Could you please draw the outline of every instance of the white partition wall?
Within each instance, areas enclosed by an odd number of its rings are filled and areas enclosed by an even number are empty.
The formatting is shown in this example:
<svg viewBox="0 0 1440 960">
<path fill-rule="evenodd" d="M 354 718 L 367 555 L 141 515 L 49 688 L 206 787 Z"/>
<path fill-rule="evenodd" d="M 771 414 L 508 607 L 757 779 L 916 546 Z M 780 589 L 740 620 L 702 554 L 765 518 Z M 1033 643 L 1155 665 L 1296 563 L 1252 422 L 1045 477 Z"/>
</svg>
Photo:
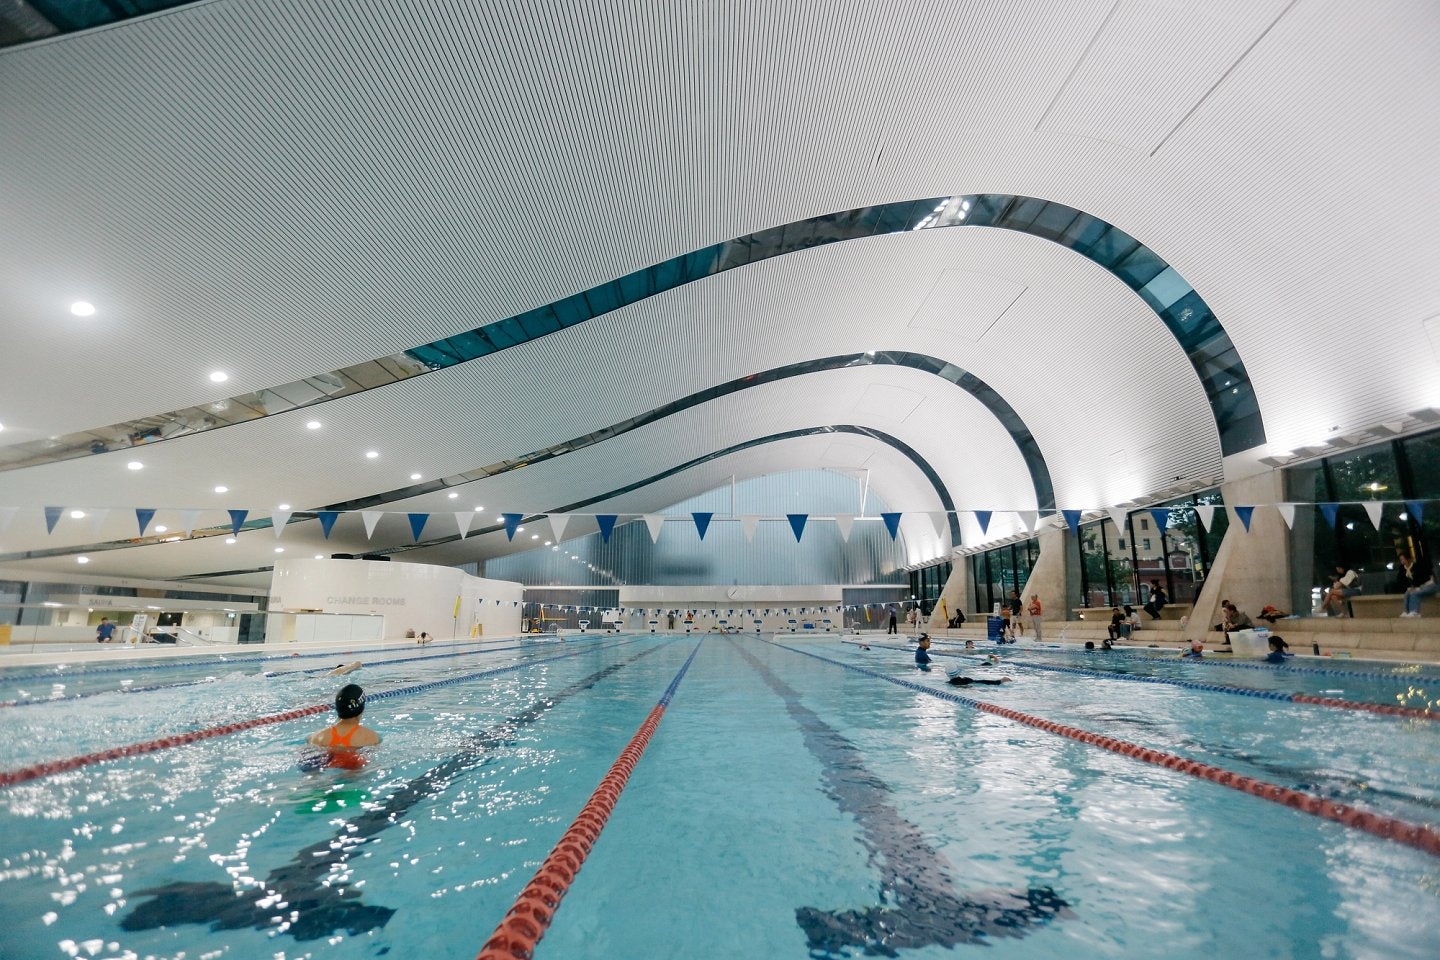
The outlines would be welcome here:
<svg viewBox="0 0 1440 960">
<path fill-rule="evenodd" d="M 843 626 L 842 602 L 844 587 L 839 585 L 742 585 L 650 586 L 622 586 L 619 592 L 620 605 L 627 610 L 625 621 L 629 629 L 648 631 L 650 619 L 658 620 L 656 632 L 686 629 L 683 615 L 676 618 L 673 628 L 667 614 L 655 614 L 654 609 L 696 612 L 689 628 L 692 632 L 706 632 L 722 627 L 743 632 L 815 634 L 839 633 Z"/>
<path fill-rule="evenodd" d="M 438 638 L 508 635 L 520 632 L 522 584 L 474 577 L 452 567 L 398 562 L 330 559 L 290 559 L 277 561 L 271 583 L 270 612 L 379 615 L 385 618 L 383 634 L 388 640 L 403 637 L 408 629 Z"/>
</svg>

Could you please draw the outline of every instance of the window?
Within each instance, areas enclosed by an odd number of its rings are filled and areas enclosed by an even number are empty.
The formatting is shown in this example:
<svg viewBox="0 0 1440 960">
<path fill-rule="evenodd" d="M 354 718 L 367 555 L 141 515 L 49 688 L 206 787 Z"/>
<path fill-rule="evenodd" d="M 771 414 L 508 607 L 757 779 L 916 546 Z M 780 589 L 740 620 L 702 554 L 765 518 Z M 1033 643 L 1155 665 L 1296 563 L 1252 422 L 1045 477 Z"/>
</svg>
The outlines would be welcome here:
<svg viewBox="0 0 1440 960">
<path fill-rule="evenodd" d="M 1141 520 L 1141 530 L 1150 530 L 1149 520 L 1148 518 L 1142 517 Z M 1149 543 L 1150 542 L 1146 541 L 1146 549 L 1150 548 L 1149 547 Z"/>
<path fill-rule="evenodd" d="M 1124 538 L 1119 538 L 1117 545 L 1119 550 L 1126 550 L 1127 548 L 1126 542 Z"/>
<path fill-rule="evenodd" d="M 1152 543 L 1151 538 L 1146 537 L 1142 541 L 1142 549 L 1148 551 L 1152 549 Z"/>
</svg>

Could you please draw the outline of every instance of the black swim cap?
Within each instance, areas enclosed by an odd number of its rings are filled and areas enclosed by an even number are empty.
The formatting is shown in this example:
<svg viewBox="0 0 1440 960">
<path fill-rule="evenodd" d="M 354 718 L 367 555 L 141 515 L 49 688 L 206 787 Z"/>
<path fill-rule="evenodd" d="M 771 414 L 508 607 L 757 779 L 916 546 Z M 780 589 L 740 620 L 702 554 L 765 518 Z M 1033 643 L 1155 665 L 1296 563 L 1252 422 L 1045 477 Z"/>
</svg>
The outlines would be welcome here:
<svg viewBox="0 0 1440 960">
<path fill-rule="evenodd" d="M 340 689 L 336 697 L 335 704 L 336 712 L 341 719 L 348 719 L 360 716 L 363 712 L 365 703 L 363 690 L 358 684 L 348 684 Z"/>
</svg>

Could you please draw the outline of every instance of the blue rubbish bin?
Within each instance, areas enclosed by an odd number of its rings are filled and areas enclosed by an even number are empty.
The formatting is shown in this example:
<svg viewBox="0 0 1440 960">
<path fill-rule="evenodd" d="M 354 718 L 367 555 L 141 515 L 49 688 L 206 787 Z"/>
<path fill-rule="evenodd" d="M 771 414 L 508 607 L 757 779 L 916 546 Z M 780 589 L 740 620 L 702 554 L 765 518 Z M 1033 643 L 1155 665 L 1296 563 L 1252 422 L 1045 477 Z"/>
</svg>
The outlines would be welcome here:
<svg viewBox="0 0 1440 960">
<path fill-rule="evenodd" d="M 989 615 L 987 618 L 987 640 L 998 642 L 1003 642 L 1004 638 L 1004 623 L 1003 618 L 997 615 Z"/>
</svg>

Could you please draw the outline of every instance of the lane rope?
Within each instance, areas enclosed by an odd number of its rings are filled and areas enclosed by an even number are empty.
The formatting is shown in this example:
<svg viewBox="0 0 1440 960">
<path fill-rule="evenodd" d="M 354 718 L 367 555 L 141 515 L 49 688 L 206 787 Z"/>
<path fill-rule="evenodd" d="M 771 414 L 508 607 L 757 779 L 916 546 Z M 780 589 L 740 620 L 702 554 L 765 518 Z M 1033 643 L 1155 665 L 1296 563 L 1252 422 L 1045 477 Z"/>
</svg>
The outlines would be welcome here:
<svg viewBox="0 0 1440 960">
<path fill-rule="evenodd" d="M 704 642 L 703 636 L 573 821 L 511 906 L 477 955 L 477 960 L 530 960 L 538 943 L 548 929 L 559 906 L 593 847 L 679 685 Z"/>
<path fill-rule="evenodd" d="M 1125 674 L 1101 670 L 1013 660 L 1003 660 L 1004 665 L 1026 669 L 1125 681 L 1167 685 L 1207 692 L 1217 692 L 1282 702 L 1298 703 L 1418 719 L 1440 720 L 1440 713 L 1429 709 L 1387 704 L 1380 704 L 1307 694 L 1276 691 L 1168 677 Z M 969 655 L 943 651 L 933 651 L 936 656 L 967 659 Z M 868 644 L 883 649 L 904 651 L 909 648 L 886 644 Z"/>
<path fill-rule="evenodd" d="M 1440 858 L 1440 830 L 1327 799 L 1171 753 L 1053 721 L 1031 714 L 882 673 L 769 640 L 776 647 L 942 699 L 957 703 L 1116 753 L 1203 779 L 1406 845 Z"/>
<path fill-rule="evenodd" d="M 194 730 L 53 761 L 48 761 L 9 771 L 0 771 L 0 788 L 6 787 L 80 768 L 95 763 L 153 752 L 261 726 L 278 723 L 329 711 L 334 705 L 326 703 L 300 708 L 241 721 Z M 538 660 L 532 660 L 469 674 L 388 690 L 366 695 L 367 702 L 412 694 L 449 685 L 511 672 L 633 642 L 639 637 L 602 647 L 592 647 Z"/>
</svg>

